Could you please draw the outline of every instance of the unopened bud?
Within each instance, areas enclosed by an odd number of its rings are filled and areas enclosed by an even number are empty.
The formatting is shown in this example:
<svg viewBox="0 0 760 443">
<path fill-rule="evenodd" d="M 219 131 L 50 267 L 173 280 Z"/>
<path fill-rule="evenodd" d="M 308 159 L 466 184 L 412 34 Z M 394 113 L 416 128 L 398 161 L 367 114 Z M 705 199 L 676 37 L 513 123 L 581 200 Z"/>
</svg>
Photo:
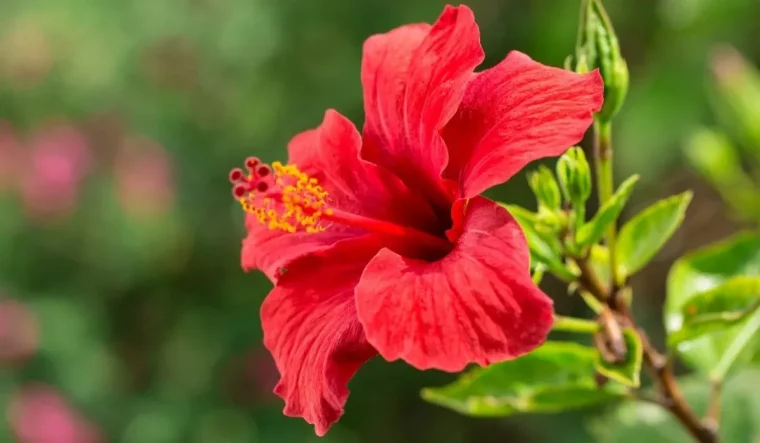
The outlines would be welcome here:
<svg viewBox="0 0 760 443">
<path fill-rule="evenodd" d="M 561 202 L 561 197 L 558 184 L 551 170 L 545 166 L 541 165 L 538 170 L 528 174 L 528 178 L 529 184 L 540 206 L 553 210 L 559 209 Z"/>
<path fill-rule="evenodd" d="M 602 5 L 601 0 L 590 0 L 588 9 L 582 17 L 584 21 L 580 25 L 583 29 L 583 37 L 585 41 L 579 47 L 577 56 L 576 72 L 583 73 L 595 68 L 599 69 L 604 82 L 604 104 L 597 115 L 598 119 L 604 122 L 609 122 L 622 106 L 627 94 L 629 83 L 629 73 L 627 65 L 621 54 L 618 40 L 608 16 Z"/>
<path fill-rule="evenodd" d="M 541 234 L 555 234 L 563 228 L 565 220 L 563 219 L 562 214 L 558 211 L 549 210 L 547 207 L 541 207 L 537 213 L 535 229 Z"/>
<path fill-rule="evenodd" d="M 589 164 L 582 149 L 578 147 L 572 147 L 564 154 L 560 158 L 557 164 L 557 174 L 562 192 L 567 200 L 578 206 L 583 205 L 591 194 L 592 181 Z"/>
</svg>

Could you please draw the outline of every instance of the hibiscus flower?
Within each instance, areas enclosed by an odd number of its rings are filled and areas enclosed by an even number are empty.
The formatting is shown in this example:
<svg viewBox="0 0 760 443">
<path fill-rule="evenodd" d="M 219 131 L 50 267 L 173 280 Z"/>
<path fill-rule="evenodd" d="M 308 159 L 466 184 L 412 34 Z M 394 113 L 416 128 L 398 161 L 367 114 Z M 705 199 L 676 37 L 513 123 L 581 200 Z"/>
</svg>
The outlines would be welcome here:
<svg viewBox="0 0 760 443">
<path fill-rule="evenodd" d="M 533 160 L 560 154 L 581 139 L 603 101 L 603 84 L 598 72 L 581 75 L 540 64 L 515 51 L 494 67 L 475 74 L 484 57 L 472 11 L 464 6 L 446 8 L 434 25 L 414 24 L 370 37 L 364 45 L 361 77 L 366 121 L 361 135 L 350 121 L 334 110 L 328 110 L 320 127 L 296 135 L 288 145 L 289 163 L 264 165 L 256 158 L 246 160 L 246 170 L 232 170 L 233 193 L 246 211 L 247 236 L 242 247 L 242 268 L 262 270 L 276 285 L 263 303 L 261 314 L 265 345 L 274 356 L 281 378 L 274 391 L 285 400 L 285 415 L 303 417 L 322 436 L 342 414 L 348 394 L 347 383 L 363 363 L 378 354 L 387 361 L 400 359 L 417 368 L 457 372 L 472 362 L 481 365 L 517 358 L 545 341 L 552 324 L 552 301 L 530 280 L 528 251 L 523 231 L 504 208 L 478 194 L 507 180 Z"/>
</svg>

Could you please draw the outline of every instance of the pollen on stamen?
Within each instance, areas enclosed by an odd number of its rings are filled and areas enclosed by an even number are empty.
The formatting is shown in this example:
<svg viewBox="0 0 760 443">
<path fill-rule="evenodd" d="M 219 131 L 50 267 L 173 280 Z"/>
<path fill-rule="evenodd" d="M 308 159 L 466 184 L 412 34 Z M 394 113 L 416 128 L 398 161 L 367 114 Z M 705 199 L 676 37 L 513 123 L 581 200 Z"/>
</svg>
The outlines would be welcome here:
<svg viewBox="0 0 760 443">
<path fill-rule="evenodd" d="M 233 197 L 240 202 L 244 211 L 254 214 L 260 223 L 272 230 L 282 230 L 288 232 L 320 232 L 326 228 L 321 224 L 321 215 L 332 213 L 327 207 L 328 193 L 319 185 L 318 180 L 302 172 L 294 165 L 275 162 L 270 166 L 262 163 L 258 158 L 250 157 L 245 162 L 247 174 L 238 167 L 230 171 L 229 177 L 233 185 Z"/>
</svg>

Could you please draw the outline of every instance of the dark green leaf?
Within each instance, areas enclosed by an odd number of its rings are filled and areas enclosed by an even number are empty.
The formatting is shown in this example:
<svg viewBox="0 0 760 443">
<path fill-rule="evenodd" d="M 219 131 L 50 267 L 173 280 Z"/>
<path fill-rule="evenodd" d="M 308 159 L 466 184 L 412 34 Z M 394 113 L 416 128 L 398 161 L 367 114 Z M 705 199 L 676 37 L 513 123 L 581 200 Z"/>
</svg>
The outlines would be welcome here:
<svg viewBox="0 0 760 443">
<path fill-rule="evenodd" d="M 671 269 L 668 276 L 667 295 L 664 312 L 666 330 L 672 334 L 682 329 L 684 321 L 684 309 L 695 296 L 718 287 L 737 276 L 760 277 L 760 233 L 747 232 L 738 235 L 685 256 L 678 260 Z M 676 348 L 687 363 L 701 371 L 709 373 L 742 328 L 741 323 L 716 333 L 679 343 Z M 749 359 L 755 351 L 749 348 L 742 359 Z"/>
<path fill-rule="evenodd" d="M 536 230 L 537 218 L 537 214 L 531 212 L 519 206 L 502 204 L 518 222 L 526 236 L 531 255 L 531 259 L 535 262 L 544 264 L 550 272 L 563 279 L 572 281 L 576 277 L 565 266 L 560 258 L 557 245 L 553 245 L 551 241 L 541 234 Z"/>
<path fill-rule="evenodd" d="M 625 388 L 613 382 L 599 388 L 594 377 L 596 350 L 571 342 L 548 342 L 535 351 L 515 360 L 494 364 L 486 368 L 476 368 L 463 375 L 455 383 L 439 388 L 430 388 L 423 390 L 422 395 L 427 401 L 444 406 L 466 415 L 495 417 L 524 412 L 545 413 L 589 406 L 624 395 Z"/>
<path fill-rule="evenodd" d="M 692 193 L 688 191 L 683 193 L 660 201 L 650 206 L 635 216 L 623 226 L 618 239 L 616 253 L 616 259 L 620 275 L 624 277 L 630 276 L 647 264 L 664 245 L 683 221 L 684 214 L 692 197 Z"/>
<path fill-rule="evenodd" d="M 738 276 L 710 290 L 696 294 L 681 308 L 682 324 L 680 329 L 672 333 L 668 338 L 670 346 L 674 346 L 682 342 L 725 329 L 742 321 L 750 314 L 760 307 L 760 277 L 748 277 Z"/>
<path fill-rule="evenodd" d="M 622 183 L 613 195 L 598 211 L 591 220 L 582 226 L 578 231 L 576 235 L 576 243 L 582 247 L 589 246 L 600 241 L 607 229 L 618 219 L 634 188 L 639 179 L 638 174 L 630 177 Z"/>
<path fill-rule="evenodd" d="M 626 328 L 623 333 L 627 351 L 625 360 L 618 363 L 613 363 L 605 361 L 600 354 L 597 353 L 597 370 L 606 377 L 628 386 L 635 387 L 640 387 L 640 375 L 642 366 L 643 350 L 641 341 L 637 333 L 632 328 Z"/>
</svg>

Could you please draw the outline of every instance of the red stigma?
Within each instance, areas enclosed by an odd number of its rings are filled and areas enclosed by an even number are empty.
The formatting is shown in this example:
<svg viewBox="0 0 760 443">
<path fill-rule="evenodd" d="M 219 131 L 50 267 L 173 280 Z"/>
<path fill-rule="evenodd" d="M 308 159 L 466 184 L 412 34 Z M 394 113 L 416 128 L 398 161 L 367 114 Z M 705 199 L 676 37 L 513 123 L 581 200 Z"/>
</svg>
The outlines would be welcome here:
<svg viewBox="0 0 760 443">
<path fill-rule="evenodd" d="M 256 171 L 259 177 L 264 177 L 268 176 L 271 172 L 271 170 L 268 165 L 264 165 L 260 167 Z"/>
<path fill-rule="evenodd" d="M 247 193 L 249 188 L 245 185 L 243 184 L 239 184 L 233 187 L 233 196 L 237 199 L 243 198 Z"/>
<path fill-rule="evenodd" d="M 229 179 L 233 186 L 232 192 L 235 199 L 239 199 L 249 198 L 249 194 L 254 193 L 266 193 L 274 184 L 269 182 L 272 178 L 272 169 L 267 165 L 261 163 L 260 159 L 253 157 L 248 157 L 245 161 L 245 168 L 249 171 L 246 173 L 242 168 L 233 168 L 229 174 Z"/>
<path fill-rule="evenodd" d="M 260 163 L 259 159 L 255 157 L 248 157 L 245 161 L 245 167 L 251 171 Z"/>
<path fill-rule="evenodd" d="M 239 182 L 244 176 L 244 175 L 243 171 L 239 168 L 233 168 L 230 172 L 229 175 L 229 179 L 232 184 Z"/>
</svg>

